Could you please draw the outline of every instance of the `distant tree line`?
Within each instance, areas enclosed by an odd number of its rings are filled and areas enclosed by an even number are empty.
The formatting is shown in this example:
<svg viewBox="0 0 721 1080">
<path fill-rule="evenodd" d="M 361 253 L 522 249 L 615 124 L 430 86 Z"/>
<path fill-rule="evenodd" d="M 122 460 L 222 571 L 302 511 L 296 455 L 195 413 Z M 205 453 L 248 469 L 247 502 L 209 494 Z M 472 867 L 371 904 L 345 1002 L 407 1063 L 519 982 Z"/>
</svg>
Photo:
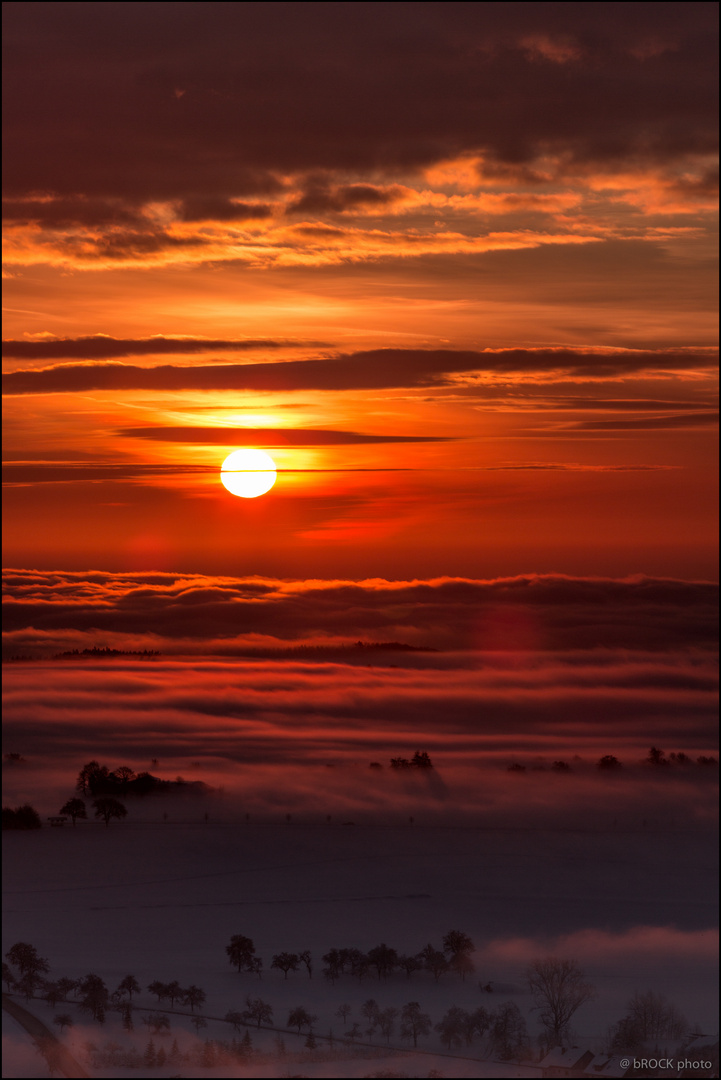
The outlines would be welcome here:
<svg viewBox="0 0 721 1080">
<path fill-rule="evenodd" d="M 718 767 L 718 759 L 712 756 L 700 755 L 694 760 L 684 752 L 671 752 L 667 757 L 664 751 L 652 746 L 642 764 L 655 768 L 662 768 L 670 766 L 681 766 L 686 767 L 694 765 L 705 767 Z M 601 757 L 595 764 L 597 769 L 608 772 L 623 769 L 623 762 L 614 755 L 608 754 Z M 550 767 L 551 771 L 562 773 L 572 771 L 573 766 L 563 759 L 553 761 Z M 508 772 L 523 773 L 527 771 L 528 766 L 515 762 L 506 767 Z M 547 771 L 549 766 L 539 763 L 531 766 L 531 771 Z"/>
<path fill-rule="evenodd" d="M 447 972 L 459 974 L 463 980 L 475 970 L 471 957 L 475 947 L 469 936 L 461 931 L 451 930 L 444 936 L 440 950 L 430 943 L 413 955 L 400 954 L 383 942 L 365 953 L 356 948 L 333 948 L 322 956 L 324 977 L 333 983 L 345 974 L 361 981 L 366 976 L 384 980 L 395 971 L 403 971 L 408 979 L 415 971 L 430 971 L 436 982 Z M 263 962 L 256 952 L 252 939 L 244 935 L 233 935 L 225 950 L 229 961 L 240 972 L 245 971 L 261 977 Z M 285 951 L 272 956 L 270 968 L 282 971 L 285 979 L 303 966 L 309 978 L 313 976 L 314 965 L 311 953 L 307 950 L 297 953 Z"/>
<path fill-rule="evenodd" d="M 470 1011 L 453 1004 L 436 1024 L 416 1000 L 400 1008 L 382 1008 L 373 997 L 361 1004 L 357 1021 L 349 1004 L 340 1004 L 335 1015 L 343 1021 L 343 1042 L 351 1045 L 363 1037 L 371 1041 L 378 1032 L 388 1044 L 396 1033 L 415 1047 L 434 1030 L 448 1051 L 472 1045 L 477 1038 L 482 1054 L 508 1061 L 531 1054 L 527 1024 L 515 1002 L 502 1002 L 492 1011 L 482 1006 Z M 31 943 L 18 942 L 7 951 L 2 976 L 8 991 L 21 994 L 28 1000 L 39 995 L 53 1008 L 69 1000 L 103 1026 L 109 1011 L 120 1012 L 124 1029 L 134 1031 L 133 998 L 143 991 L 135 975 L 127 974 L 112 992 L 100 976 L 91 972 L 79 978 L 48 979 L 49 963 Z M 595 997 L 595 990 L 575 960 L 546 957 L 531 961 L 526 971 L 526 981 L 543 1027 L 542 1048 L 569 1044 L 571 1022 L 578 1009 Z M 656 1048 L 666 1039 L 682 1047 L 690 1037 L 688 1021 L 674 1004 L 651 990 L 644 993 L 636 992 L 627 1004 L 627 1013 L 608 1031 L 608 1053 L 631 1053 Z M 333 980 L 345 971 L 361 978 L 371 970 L 382 981 L 400 965 L 396 951 L 383 944 L 364 954 L 354 949 L 334 949 L 324 956 L 324 973 Z M 445 970 L 472 971 L 473 941 L 464 933 L 453 929 L 444 936 L 442 951 L 429 945 L 417 955 L 437 980 Z M 207 1000 L 204 990 L 194 984 L 183 988 L 177 980 L 167 983 L 156 980 L 145 987 L 160 1003 L 191 1008 L 191 1022 L 199 1033 L 208 1023 L 199 1011 Z M 273 1025 L 274 1008 L 260 997 L 248 993 L 243 1011 L 228 1011 L 224 1018 L 237 1032 L 251 1024 L 258 1029 Z M 150 1012 L 142 1018 L 151 1036 L 143 1063 L 152 1066 L 180 1063 L 177 1053 L 164 1056 L 155 1047 L 152 1037 L 170 1032 L 170 1018 L 162 1012 Z M 255 952 L 252 939 L 236 934 L 226 948 L 230 962 L 242 970 L 256 971 Z M 289 1009 L 286 1026 L 300 1033 L 307 1030 L 306 1048 L 315 1049 L 315 1029 L 319 1019 L 301 1004 Z M 249 1056 L 252 1045 L 247 1029 L 241 1043 L 216 1043 L 214 1063 L 228 1063 L 223 1053 L 238 1061 Z M 271 964 L 286 975 L 303 963 L 310 978 L 313 970 L 311 954 L 276 953 Z M 61 1030 L 74 1025 L 70 1013 L 58 1013 L 52 1022 Z M 85 1050 L 94 1054 L 98 1048 L 88 1043 Z M 356 967 L 364 955 L 369 964 Z M 205 1051 L 208 1062 L 213 1053 Z"/>
</svg>

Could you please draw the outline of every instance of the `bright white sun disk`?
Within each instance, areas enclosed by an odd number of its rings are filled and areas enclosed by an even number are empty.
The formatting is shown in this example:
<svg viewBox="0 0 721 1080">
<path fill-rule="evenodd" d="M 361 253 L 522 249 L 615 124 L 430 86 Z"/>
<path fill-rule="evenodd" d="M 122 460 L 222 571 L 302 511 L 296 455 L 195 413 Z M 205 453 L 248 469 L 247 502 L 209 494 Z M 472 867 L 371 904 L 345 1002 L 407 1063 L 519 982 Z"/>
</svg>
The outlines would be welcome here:
<svg viewBox="0 0 721 1080">
<path fill-rule="evenodd" d="M 244 448 L 233 452 L 225 459 L 221 467 L 220 478 L 226 489 L 234 495 L 245 498 L 255 498 L 268 492 L 276 482 L 277 474 L 275 463 L 267 453 L 258 449 Z"/>
</svg>

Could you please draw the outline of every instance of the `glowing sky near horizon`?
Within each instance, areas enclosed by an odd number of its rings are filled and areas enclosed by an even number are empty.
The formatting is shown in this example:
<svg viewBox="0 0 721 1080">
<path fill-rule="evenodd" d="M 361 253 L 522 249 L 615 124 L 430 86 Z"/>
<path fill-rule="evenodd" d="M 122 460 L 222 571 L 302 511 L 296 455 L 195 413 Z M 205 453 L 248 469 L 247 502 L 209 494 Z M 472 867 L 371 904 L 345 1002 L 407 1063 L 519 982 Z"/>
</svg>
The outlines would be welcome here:
<svg viewBox="0 0 721 1080">
<path fill-rule="evenodd" d="M 297 4 L 275 5 L 83 5 L 38 3 L 7 8 L 5 231 L 5 562 L 13 566 L 165 570 L 292 576 L 504 575 L 522 572 L 715 576 L 715 246 L 714 4 L 620 5 L 554 4 Z M 265 449 L 278 465 L 278 482 L 262 499 L 233 498 L 219 482 L 219 467 L 231 450 Z"/>
</svg>

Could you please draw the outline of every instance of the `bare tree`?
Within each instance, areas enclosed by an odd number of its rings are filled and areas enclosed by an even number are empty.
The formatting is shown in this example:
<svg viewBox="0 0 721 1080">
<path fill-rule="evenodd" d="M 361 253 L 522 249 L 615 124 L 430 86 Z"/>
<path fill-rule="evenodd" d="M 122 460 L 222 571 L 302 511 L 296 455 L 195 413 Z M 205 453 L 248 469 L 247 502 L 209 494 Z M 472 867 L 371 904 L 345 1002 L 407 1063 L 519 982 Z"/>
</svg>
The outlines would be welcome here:
<svg viewBox="0 0 721 1080">
<path fill-rule="evenodd" d="M 437 983 L 442 974 L 448 970 L 449 964 L 443 953 L 436 949 L 429 943 L 418 955 L 423 962 L 425 967 L 433 973 L 434 979 Z"/>
<path fill-rule="evenodd" d="M 136 978 L 132 975 L 128 975 L 119 983 L 118 990 L 122 993 L 127 993 L 129 1001 L 132 1001 L 132 997 L 133 993 L 141 993 L 141 988 Z"/>
<path fill-rule="evenodd" d="M 65 803 L 59 810 L 59 814 L 71 817 L 74 828 L 76 824 L 76 819 L 86 819 L 87 815 L 85 803 L 81 798 L 72 798 Z"/>
<path fill-rule="evenodd" d="M 287 981 L 289 971 L 297 971 L 299 964 L 299 958 L 297 954 L 285 952 L 272 956 L 271 968 L 276 968 L 284 972 L 284 977 Z"/>
<path fill-rule="evenodd" d="M 452 1006 L 447 1012 L 440 1022 L 435 1025 L 435 1029 L 439 1034 L 442 1042 L 449 1051 L 454 1047 L 460 1047 L 465 1039 L 468 1023 L 468 1012 L 457 1006 Z"/>
<path fill-rule="evenodd" d="M 676 1006 L 662 995 L 649 990 L 645 993 L 636 992 L 627 1005 L 628 1012 L 612 1030 L 610 1043 L 613 1051 L 620 1051 L 641 1049 L 646 1043 L 666 1039 L 680 1039 L 689 1029 L 688 1021 Z"/>
<path fill-rule="evenodd" d="M 493 1052 L 505 1060 L 516 1057 L 528 1044 L 527 1030 L 525 1021 L 517 1005 L 512 1002 L 505 1002 L 490 1016 L 489 1039 Z"/>
<path fill-rule="evenodd" d="M 382 1033 L 386 1038 L 388 1043 L 393 1032 L 395 1024 L 395 1019 L 398 1014 L 398 1010 L 393 1007 L 388 1007 L 378 1013 L 378 1025 Z"/>
<path fill-rule="evenodd" d="M 246 1019 L 253 1020 L 257 1025 L 259 1030 L 262 1023 L 270 1024 L 273 1016 L 273 1009 L 268 1003 L 264 1002 L 259 998 L 253 998 L 249 996 L 246 999 L 247 1008 L 243 1015 Z"/>
<path fill-rule="evenodd" d="M 420 970 L 423 966 L 422 961 L 416 956 L 409 956 L 404 954 L 398 957 L 398 966 L 402 968 L 406 973 L 408 979 L 414 971 Z"/>
<path fill-rule="evenodd" d="M 102 818 L 105 822 L 106 827 L 108 827 L 111 819 L 124 819 L 127 815 L 127 810 L 123 803 L 113 798 L 107 797 L 104 797 L 93 800 L 93 805 L 95 812 L 94 816 L 97 818 Z"/>
<path fill-rule="evenodd" d="M 206 1001 L 206 993 L 201 989 L 193 984 L 184 991 L 182 998 L 184 1005 L 191 1007 L 191 1012 L 194 1012 L 195 1008 L 200 1006 Z"/>
<path fill-rule="evenodd" d="M 429 1015 L 422 1012 L 418 1002 L 409 1002 L 403 1008 L 401 1014 L 401 1038 L 406 1039 L 412 1039 L 414 1048 L 417 1047 L 418 1036 L 427 1036 L 431 1030 L 431 1019 Z"/>
<path fill-rule="evenodd" d="M 585 981 L 585 973 L 574 960 L 547 957 L 534 960 L 527 969 L 526 977 L 543 1025 L 553 1046 L 561 1045 L 572 1017 L 581 1006 L 595 997 L 595 986 Z"/>
<path fill-rule="evenodd" d="M 350 1005 L 346 1003 L 342 1003 L 336 1011 L 336 1015 L 343 1020 L 344 1028 L 347 1024 L 347 1019 L 352 1011 L 352 1009 Z"/>
<path fill-rule="evenodd" d="M 235 1031 L 240 1032 L 241 1028 L 244 1024 L 243 1015 L 236 1011 L 230 1011 L 226 1013 L 225 1018 L 226 1022 L 231 1023 Z"/>
<path fill-rule="evenodd" d="M 305 965 L 308 973 L 308 977 L 312 979 L 313 964 L 311 952 L 307 950 L 299 953 L 299 961 Z"/>
</svg>

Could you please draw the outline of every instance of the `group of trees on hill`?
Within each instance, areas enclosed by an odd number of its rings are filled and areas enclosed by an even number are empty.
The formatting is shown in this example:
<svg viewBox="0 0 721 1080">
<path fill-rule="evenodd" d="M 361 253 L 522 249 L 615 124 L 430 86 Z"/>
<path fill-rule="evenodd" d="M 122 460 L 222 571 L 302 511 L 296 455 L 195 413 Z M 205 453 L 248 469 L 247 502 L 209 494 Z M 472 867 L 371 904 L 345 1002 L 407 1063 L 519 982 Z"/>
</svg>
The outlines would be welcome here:
<svg viewBox="0 0 721 1080">
<path fill-rule="evenodd" d="M 430 971 L 436 982 L 447 972 L 459 974 L 463 980 L 475 970 L 471 957 L 475 947 L 469 936 L 461 931 L 451 930 L 443 937 L 442 948 L 438 949 L 430 943 L 414 955 L 399 954 L 394 948 L 382 943 L 365 953 L 356 948 L 334 948 L 322 956 L 324 977 L 333 983 L 342 976 L 347 974 L 360 980 L 369 975 L 384 979 L 397 970 L 402 970 L 408 979 L 416 971 Z M 226 947 L 229 962 L 239 970 L 262 976 L 263 960 L 257 956 L 252 938 L 242 935 L 234 935 Z M 283 952 L 273 955 L 270 967 L 282 971 L 285 979 L 303 965 L 310 979 L 313 973 L 313 959 L 311 953 L 307 950 L 299 953 Z"/>
<path fill-rule="evenodd" d="M 208 786 L 200 781 L 185 781 L 178 777 L 175 781 L 163 780 L 146 771 L 136 773 L 128 766 L 122 765 L 112 770 L 94 760 L 85 764 L 80 771 L 76 781 L 75 788 L 78 794 L 87 796 L 144 795 L 160 792 L 167 792 L 180 789 L 205 790 Z"/>
</svg>

